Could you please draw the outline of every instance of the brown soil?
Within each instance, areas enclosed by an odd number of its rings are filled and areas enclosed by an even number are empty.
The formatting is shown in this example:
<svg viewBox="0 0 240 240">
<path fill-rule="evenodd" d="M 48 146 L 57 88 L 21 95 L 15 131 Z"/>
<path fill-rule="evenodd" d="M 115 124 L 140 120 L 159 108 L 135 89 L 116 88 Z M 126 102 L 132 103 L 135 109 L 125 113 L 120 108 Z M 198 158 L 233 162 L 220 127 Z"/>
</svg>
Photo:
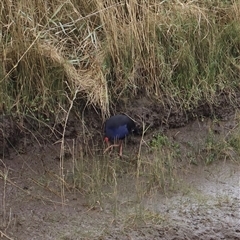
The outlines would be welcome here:
<svg viewBox="0 0 240 240">
<path fill-rule="evenodd" d="M 239 156 L 231 152 L 228 159 L 215 161 L 208 165 L 204 164 L 204 158 L 208 156 L 203 150 L 210 128 L 216 138 L 224 137 L 236 126 L 235 117 L 235 109 L 239 107 L 237 103 L 234 108 L 224 97 L 222 102 L 212 110 L 207 105 L 201 106 L 190 113 L 183 113 L 176 110 L 166 111 L 166 107 L 157 106 L 147 99 L 136 100 L 130 107 L 126 106 L 129 114 L 135 118 L 142 118 L 149 128 L 144 138 L 150 141 L 153 135 L 162 132 L 179 145 L 182 157 L 179 166 L 176 188 L 165 192 L 156 191 L 144 197 L 139 203 L 133 190 L 135 183 L 131 175 L 126 171 L 120 171 L 117 175 L 117 186 L 113 192 L 106 186 L 104 197 L 96 197 L 97 193 L 87 194 L 83 191 L 71 187 L 69 183 L 65 189 L 65 202 L 63 206 L 58 176 L 60 171 L 59 167 L 60 143 L 52 144 L 60 135 L 55 135 L 46 127 L 46 134 L 39 133 L 37 126 L 34 129 L 27 119 L 25 124 L 11 123 L 12 119 L 4 119 L 1 123 L 5 130 L 0 135 L 1 152 L 0 173 L 0 206 L 0 236 L 4 239 L 166 239 L 240 239 L 240 179 Z M 65 166 L 66 175 L 72 172 L 73 159 L 72 146 L 78 146 L 79 155 L 83 157 L 89 157 L 89 165 L 93 159 L 88 154 L 92 152 L 88 146 L 94 146 L 95 152 L 94 161 L 101 160 L 99 156 L 102 152 L 101 129 L 102 124 L 95 112 L 87 114 L 85 123 L 74 117 L 70 118 L 66 134 L 66 141 L 70 150 L 65 149 Z M 137 154 L 139 137 L 131 139 L 132 144 L 124 149 L 126 155 Z M 188 152 L 195 153 L 196 162 L 190 159 Z M 213 120 L 210 116 L 215 116 L 219 120 Z M 33 130 L 26 132 L 26 128 L 30 129 L 29 124 Z M 60 124 L 56 129 L 62 131 Z M 134 143 L 136 148 L 129 149 Z M 99 129 L 96 133 L 91 129 Z M 87 121 L 88 129 L 84 128 Z M 90 139 L 86 143 L 83 139 Z M 143 155 L 148 152 L 143 150 Z M 13 134 L 16 138 L 12 139 Z"/>
</svg>

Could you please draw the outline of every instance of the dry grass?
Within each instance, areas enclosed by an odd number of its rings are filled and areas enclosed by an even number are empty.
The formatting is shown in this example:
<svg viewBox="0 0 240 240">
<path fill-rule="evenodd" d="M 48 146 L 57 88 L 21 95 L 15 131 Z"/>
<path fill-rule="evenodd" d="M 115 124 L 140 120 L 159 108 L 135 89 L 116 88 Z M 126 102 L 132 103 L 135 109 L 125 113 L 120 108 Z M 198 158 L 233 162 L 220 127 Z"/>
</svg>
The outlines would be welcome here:
<svg viewBox="0 0 240 240">
<path fill-rule="evenodd" d="M 222 92 L 227 92 L 230 98 L 234 98 L 234 92 L 239 87 L 240 17 L 240 6 L 239 1 L 179 1 L 145 1 L 141 0 L 125 1 L 104 0 L 82 1 L 43 0 L 37 1 L 20 0 L 14 3 L 8 0 L 3 0 L 0 5 L 0 37 L 1 45 L 0 54 L 2 61 L 0 69 L 0 112 L 26 114 L 45 116 L 42 120 L 57 116 L 58 111 L 63 114 L 62 122 L 65 127 L 76 100 L 83 106 L 88 105 L 100 110 L 102 119 L 108 116 L 112 107 L 124 97 L 129 101 L 136 96 L 147 96 L 156 101 L 169 104 L 187 110 L 194 108 L 201 102 L 214 103 L 216 97 Z M 144 194 L 157 185 L 165 189 L 166 184 L 171 185 L 174 157 L 169 149 L 163 148 L 162 152 L 156 152 L 152 161 L 142 159 L 139 152 L 137 169 L 138 180 L 143 173 L 148 182 L 140 194 Z M 74 166 L 80 175 L 76 187 L 101 195 L 102 183 L 110 182 L 116 184 L 116 169 L 119 165 L 112 165 L 107 161 L 102 163 L 94 162 L 90 173 L 88 167 L 88 159 L 82 159 Z M 62 198 L 64 202 L 64 194 L 63 151 L 60 155 L 61 162 Z M 62 152 L 64 148 L 64 133 L 62 139 Z M 139 189 L 143 186 L 140 180 Z"/>
<path fill-rule="evenodd" d="M 203 3 L 199 1 L 143 1 L 117 2 L 112 0 L 104 1 L 100 0 L 90 1 L 63 1 L 59 0 L 31 2 L 21 0 L 14 4 L 10 1 L 4 0 L 1 4 L 1 37 L 2 47 L 0 53 L 3 65 L 0 70 L 1 109 L 23 113 L 25 111 L 51 113 L 61 106 L 67 109 L 68 102 L 66 98 L 73 95 L 78 90 L 78 97 L 82 98 L 84 102 L 100 109 L 103 117 L 109 115 L 109 108 L 124 96 L 130 98 L 142 93 L 160 102 L 166 101 L 184 108 L 192 108 L 202 101 L 214 102 L 215 96 L 221 91 L 227 91 L 232 92 L 238 85 L 239 62 L 238 57 L 240 40 L 239 35 L 239 1 L 207 1 Z"/>
</svg>

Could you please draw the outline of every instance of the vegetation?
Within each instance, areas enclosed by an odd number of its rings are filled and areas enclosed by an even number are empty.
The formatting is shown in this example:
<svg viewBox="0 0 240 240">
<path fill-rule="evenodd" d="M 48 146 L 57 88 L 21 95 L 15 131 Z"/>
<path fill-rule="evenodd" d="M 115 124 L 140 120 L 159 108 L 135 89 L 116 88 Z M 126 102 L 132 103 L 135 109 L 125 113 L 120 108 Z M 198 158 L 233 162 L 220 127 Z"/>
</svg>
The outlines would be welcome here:
<svg viewBox="0 0 240 240">
<path fill-rule="evenodd" d="M 69 0 L 29 1 L 25 0 L 13 1 L 3 0 L 0 6 L 0 40 L 1 46 L 0 55 L 2 62 L 0 69 L 0 112 L 31 115 L 42 121 L 47 121 L 62 114 L 64 122 L 64 132 L 69 115 L 73 107 L 80 103 L 82 110 L 87 104 L 100 112 L 103 119 L 108 116 L 115 105 L 125 99 L 129 101 L 137 96 L 148 97 L 157 102 L 179 108 L 185 111 L 194 109 L 202 103 L 215 104 L 220 93 L 225 93 L 232 102 L 239 87 L 240 53 L 240 5 L 238 0 L 173 1 L 149 1 L 137 0 L 125 1 L 103 0 L 81 1 Z M 173 161 L 179 157 L 179 146 L 172 144 L 166 136 L 158 135 L 150 142 L 151 159 L 142 157 L 140 152 L 143 141 L 141 142 L 137 159 L 137 172 L 135 164 L 127 163 L 128 175 L 136 177 L 136 192 L 140 197 L 156 187 L 164 188 L 174 186 L 175 169 Z M 111 163 L 107 157 L 89 164 L 88 158 L 75 156 L 73 163 L 72 174 L 66 176 L 72 179 L 74 188 L 80 189 L 85 193 L 96 196 L 91 204 L 98 202 L 102 195 L 103 184 L 109 183 L 113 184 L 113 196 L 117 191 L 117 172 L 125 171 L 125 166 L 114 160 Z M 239 138 L 237 134 L 229 143 L 224 142 L 216 146 L 211 134 L 206 142 L 207 164 L 218 156 L 227 155 L 230 146 L 239 147 Z M 64 169 L 64 153 L 65 145 L 63 132 L 60 157 L 61 196 L 64 201 L 65 174 Z"/>
<path fill-rule="evenodd" d="M 179 106 L 184 109 L 190 109 L 195 107 L 201 102 L 206 101 L 212 104 L 221 91 L 229 93 L 230 99 L 239 84 L 239 63 L 240 27 L 239 22 L 240 14 L 238 1 L 140 1 L 116 1 L 112 0 L 76 1 L 66 1 L 58 0 L 29 2 L 25 0 L 14 2 L 3 0 L 1 6 L 1 49 L 0 54 L 2 61 L 0 72 L 0 106 L 5 112 L 34 113 L 39 112 L 47 118 L 61 109 L 67 108 L 75 93 L 83 105 L 89 104 L 100 110 L 103 116 L 108 115 L 111 106 L 125 97 L 129 100 L 138 95 L 146 95 L 157 101 Z"/>
<path fill-rule="evenodd" d="M 234 210 L 238 200 L 230 191 L 224 191 L 234 185 L 225 183 L 232 176 L 217 179 L 218 173 L 204 174 L 206 168 L 201 174 L 209 181 L 223 182 L 227 188 L 221 189 L 217 184 L 218 191 L 206 192 L 207 196 L 195 187 L 197 183 L 202 186 L 191 164 L 200 165 L 208 165 L 220 160 L 233 161 L 240 159 L 240 116 L 237 112 L 234 126 L 221 130 L 217 117 L 209 125 L 202 115 L 199 123 L 202 134 L 194 133 L 190 137 L 177 131 L 171 137 L 155 129 L 154 135 L 146 134 L 152 128 L 142 120 L 142 135 L 139 142 L 120 160 L 113 150 L 113 155 L 103 154 L 100 137 L 95 142 L 88 118 L 84 118 L 86 106 L 90 108 L 90 117 L 100 126 L 102 121 L 118 108 L 121 103 L 128 105 L 135 98 L 143 98 L 153 102 L 156 107 L 161 106 L 184 113 L 194 112 L 199 106 L 208 106 L 210 110 L 213 105 L 220 105 L 222 100 L 233 104 L 239 96 L 240 50 L 240 0 L 234 0 L 91 0 L 40 0 L 36 1 L 20 0 L 16 1 L 2 0 L 0 4 L 0 114 L 5 121 L 0 122 L 0 181 L 2 185 L 0 220 L 0 235 L 9 239 L 8 232 L 12 235 L 11 225 L 17 229 L 16 234 L 34 232 L 39 223 L 38 232 L 48 232 L 51 222 L 56 236 L 62 239 L 90 238 L 97 233 L 104 236 L 103 229 L 111 229 L 116 223 L 129 239 L 128 229 L 143 226 L 157 226 L 159 236 L 164 237 L 164 232 L 171 234 L 171 212 L 178 223 L 186 216 L 189 228 L 192 216 L 197 216 L 197 221 L 209 234 L 209 216 L 202 222 L 201 213 L 207 217 L 211 211 L 213 223 L 221 223 L 222 216 L 232 216 L 234 221 Z M 12 143 L 12 149 L 20 155 L 10 163 L 4 160 L 8 153 L 4 147 L 10 143 L 4 140 L 18 138 L 13 130 L 4 135 L 4 131 L 13 128 L 11 115 L 17 116 L 20 132 L 27 133 L 23 141 L 23 151 Z M 74 111 L 81 129 L 72 140 L 65 139 L 68 129 L 67 125 Z M 159 193 L 167 193 L 179 191 L 179 200 L 176 200 L 174 206 L 163 204 Z M 70 218 L 71 225 L 62 224 L 61 229 L 54 223 L 60 222 L 58 205 L 73 210 L 69 216 L 63 211 L 65 219 Z M 42 146 L 38 149 L 35 145 L 29 155 L 23 156 L 29 134 Z M 45 144 L 53 134 L 59 139 L 49 150 L 41 145 L 42 132 Z M 223 204 L 226 214 L 216 214 L 211 206 L 217 195 L 219 207 Z M 184 224 L 173 228 L 178 232 L 176 236 L 184 238 L 188 232 L 183 229 L 182 233 L 178 231 Z M 45 203 L 51 203 L 54 207 L 54 212 L 44 213 Z M 35 124 L 47 126 L 49 135 L 37 128 L 31 128 Z M 190 171 L 196 182 L 183 179 Z M 86 225 L 89 216 L 98 220 Z M 101 136 L 103 129 L 98 129 L 94 134 Z M 198 201 L 191 201 L 192 194 Z M 150 231 L 145 237 L 154 236 Z M 30 221 L 36 221 L 32 229 Z M 161 232 L 161 225 L 167 227 Z M 168 124 L 166 117 L 163 124 Z M 203 230 L 199 234 L 203 237 Z M 220 233 L 217 227 L 216 234 Z"/>
</svg>

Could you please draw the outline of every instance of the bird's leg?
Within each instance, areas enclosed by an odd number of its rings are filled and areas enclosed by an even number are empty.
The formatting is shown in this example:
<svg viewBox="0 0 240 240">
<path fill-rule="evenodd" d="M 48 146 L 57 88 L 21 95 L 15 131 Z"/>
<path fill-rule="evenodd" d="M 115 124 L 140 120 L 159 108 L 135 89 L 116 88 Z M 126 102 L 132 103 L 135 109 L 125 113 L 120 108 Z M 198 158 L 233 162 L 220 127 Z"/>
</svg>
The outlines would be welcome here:
<svg viewBox="0 0 240 240">
<path fill-rule="evenodd" d="M 119 153 L 120 159 L 122 156 L 123 143 L 122 140 L 120 140 L 119 147 Z"/>
<path fill-rule="evenodd" d="M 108 142 L 108 147 L 104 150 L 104 154 L 110 150 L 110 153 L 112 151 L 113 147 L 117 147 L 120 145 L 118 144 L 114 144 L 110 145 Z"/>
<path fill-rule="evenodd" d="M 104 154 L 110 150 L 110 153 L 112 151 L 113 147 L 111 144 L 110 146 L 110 142 L 107 142 L 107 147 L 104 151 L 103 154 L 104 152 Z"/>
<path fill-rule="evenodd" d="M 103 154 L 104 154 L 110 150 L 111 148 L 110 144 L 108 143 L 110 142 L 107 142 L 107 146 L 104 151 Z"/>
</svg>

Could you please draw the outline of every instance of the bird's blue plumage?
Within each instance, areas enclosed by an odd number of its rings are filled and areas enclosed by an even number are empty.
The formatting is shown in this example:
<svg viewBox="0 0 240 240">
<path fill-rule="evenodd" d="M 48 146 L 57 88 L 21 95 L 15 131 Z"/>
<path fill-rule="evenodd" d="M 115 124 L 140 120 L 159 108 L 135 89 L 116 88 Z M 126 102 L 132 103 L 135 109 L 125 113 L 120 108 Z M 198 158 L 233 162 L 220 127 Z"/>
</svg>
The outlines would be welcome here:
<svg viewBox="0 0 240 240">
<path fill-rule="evenodd" d="M 129 132 L 126 124 L 124 125 L 122 125 L 118 127 L 113 128 L 109 127 L 106 127 L 105 130 L 105 135 L 110 139 L 108 140 L 113 141 L 119 139 L 124 139 L 128 134 L 129 136 Z"/>
<path fill-rule="evenodd" d="M 109 139 L 110 141 L 119 140 L 123 139 L 131 133 L 136 130 L 136 126 L 133 120 L 127 116 L 125 115 L 117 115 L 110 117 L 105 123 L 105 137 Z"/>
</svg>

